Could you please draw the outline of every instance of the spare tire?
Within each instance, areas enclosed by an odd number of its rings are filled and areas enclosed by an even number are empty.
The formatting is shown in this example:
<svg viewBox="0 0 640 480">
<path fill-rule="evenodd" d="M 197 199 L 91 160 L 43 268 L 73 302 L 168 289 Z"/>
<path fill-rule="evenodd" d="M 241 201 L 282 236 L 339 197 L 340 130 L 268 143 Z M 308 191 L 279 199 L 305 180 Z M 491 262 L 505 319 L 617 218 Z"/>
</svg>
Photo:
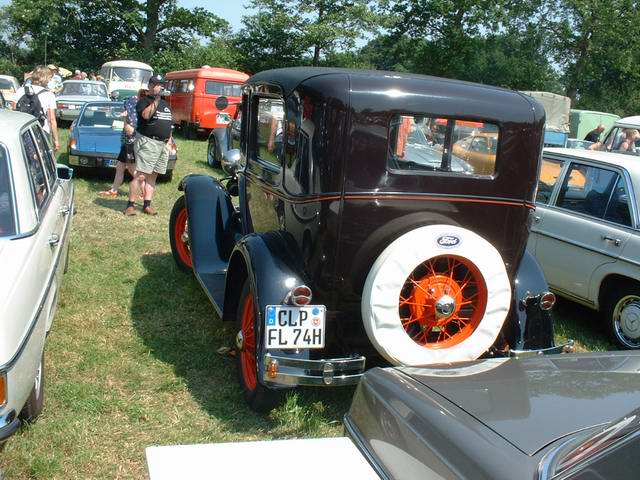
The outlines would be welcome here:
<svg viewBox="0 0 640 480">
<path fill-rule="evenodd" d="M 473 360 L 478 358 L 495 342 L 507 315 L 511 301 L 511 285 L 500 253 L 487 240 L 464 228 L 446 225 L 432 225 L 417 228 L 404 234 L 392 242 L 375 261 L 365 281 L 361 306 L 363 321 L 368 337 L 379 353 L 394 365 L 420 366 L 438 363 Z"/>
</svg>

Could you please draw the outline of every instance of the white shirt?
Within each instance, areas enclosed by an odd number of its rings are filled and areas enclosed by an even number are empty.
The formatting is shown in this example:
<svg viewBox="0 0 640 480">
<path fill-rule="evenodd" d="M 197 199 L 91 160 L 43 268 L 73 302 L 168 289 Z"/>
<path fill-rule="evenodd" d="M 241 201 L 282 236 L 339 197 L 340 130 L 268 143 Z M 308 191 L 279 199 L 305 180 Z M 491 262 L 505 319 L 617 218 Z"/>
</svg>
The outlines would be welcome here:
<svg viewBox="0 0 640 480">
<path fill-rule="evenodd" d="M 48 112 L 50 109 L 55 111 L 56 107 L 56 101 L 54 93 L 47 91 L 38 95 L 40 103 L 45 114 L 45 123 L 43 128 L 47 133 L 51 134 L 51 126 L 49 121 Z M 25 94 L 24 87 L 20 87 L 15 94 L 14 99 L 16 103 Z M 44 87 L 36 85 L 32 85 L 35 94 L 37 94 L 43 90 L 45 90 Z"/>
</svg>

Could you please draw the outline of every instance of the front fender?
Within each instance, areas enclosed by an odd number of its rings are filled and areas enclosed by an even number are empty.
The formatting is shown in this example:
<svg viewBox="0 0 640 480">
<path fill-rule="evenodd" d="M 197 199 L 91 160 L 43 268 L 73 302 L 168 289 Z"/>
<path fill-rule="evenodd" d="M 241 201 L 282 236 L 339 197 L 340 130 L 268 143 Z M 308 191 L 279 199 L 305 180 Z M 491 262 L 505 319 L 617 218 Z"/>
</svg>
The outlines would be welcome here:
<svg viewBox="0 0 640 480">
<path fill-rule="evenodd" d="M 529 297 L 550 291 L 541 268 L 536 259 L 529 252 L 525 251 L 516 274 L 514 285 L 514 298 L 512 308 L 516 313 L 519 328 L 516 336 L 515 345 L 511 347 L 516 350 L 525 350 L 547 348 L 555 346 L 552 320 L 550 312 L 541 310 L 537 301 L 527 302 L 523 300 Z"/>
<path fill-rule="evenodd" d="M 239 218 L 231 201 L 231 197 L 221 183 L 215 178 L 204 175 L 189 175 L 181 180 L 178 189 L 184 191 L 187 209 L 189 230 L 189 243 L 195 274 L 212 273 L 222 273 L 226 270 L 231 253 L 236 242 L 241 236 L 242 232 Z"/>
</svg>

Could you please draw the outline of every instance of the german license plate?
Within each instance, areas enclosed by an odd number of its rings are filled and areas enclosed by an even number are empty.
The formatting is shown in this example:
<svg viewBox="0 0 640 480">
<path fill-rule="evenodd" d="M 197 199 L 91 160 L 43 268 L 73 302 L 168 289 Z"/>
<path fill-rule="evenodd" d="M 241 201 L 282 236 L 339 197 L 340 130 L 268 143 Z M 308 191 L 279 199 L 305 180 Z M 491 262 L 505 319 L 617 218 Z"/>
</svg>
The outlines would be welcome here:
<svg viewBox="0 0 640 480">
<path fill-rule="evenodd" d="M 266 317 L 265 338 L 266 348 L 285 349 L 315 349 L 324 347 L 325 337 L 325 306 L 319 305 L 312 305 L 300 307 L 284 305 L 268 305 L 266 309 Z"/>
<path fill-rule="evenodd" d="M 117 159 L 104 159 L 103 162 L 103 166 L 108 167 L 115 167 L 117 164 Z"/>
</svg>

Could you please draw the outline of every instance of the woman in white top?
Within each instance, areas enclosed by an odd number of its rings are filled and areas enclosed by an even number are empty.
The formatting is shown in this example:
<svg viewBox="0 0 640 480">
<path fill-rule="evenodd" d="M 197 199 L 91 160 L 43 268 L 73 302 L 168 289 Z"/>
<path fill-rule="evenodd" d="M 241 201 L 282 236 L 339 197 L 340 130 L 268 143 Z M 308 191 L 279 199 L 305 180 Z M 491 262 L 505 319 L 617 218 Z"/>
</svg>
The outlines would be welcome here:
<svg viewBox="0 0 640 480">
<path fill-rule="evenodd" d="M 55 151 L 59 150 L 60 146 L 55 112 L 56 108 L 55 94 L 45 89 L 52 77 L 52 73 L 46 66 L 38 66 L 33 72 L 30 78 L 34 93 L 38 96 L 42 109 L 45 115 L 43 129 L 51 136 L 54 146 Z M 25 94 L 24 86 L 16 91 L 14 98 L 16 102 Z"/>
</svg>

